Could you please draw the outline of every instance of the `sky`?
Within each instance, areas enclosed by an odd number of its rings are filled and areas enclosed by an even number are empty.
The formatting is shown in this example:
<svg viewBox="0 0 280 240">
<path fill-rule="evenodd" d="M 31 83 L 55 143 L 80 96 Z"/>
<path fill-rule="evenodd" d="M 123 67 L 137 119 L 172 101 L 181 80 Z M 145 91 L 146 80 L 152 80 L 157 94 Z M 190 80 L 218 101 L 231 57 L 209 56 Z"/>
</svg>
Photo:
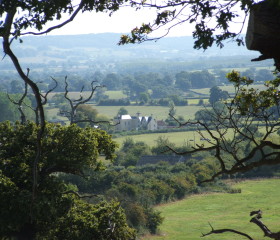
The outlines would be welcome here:
<svg viewBox="0 0 280 240">
<path fill-rule="evenodd" d="M 145 9 L 140 11 L 136 11 L 132 8 L 126 7 L 114 13 L 110 16 L 105 13 L 101 13 L 89 12 L 79 13 L 73 21 L 62 28 L 54 31 L 50 34 L 57 35 L 82 34 L 111 32 L 112 33 L 129 33 L 134 27 L 139 26 L 144 22 L 151 22 L 155 17 L 155 9 Z M 185 24 L 172 29 L 168 36 L 191 36 L 195 26 L 188 23 Z M 233 24 L 232 27 L 235 31 L 239 31 L 241 24 Z M 163 30 L 157 32 L 155 36 L 161 35 L 165 33 L 165 29 L 161 29 Z M 245 27 L 244 31 L 247 29 Z"/>
<path fill-rule="evenodd" d="M 103 13 L 88 12 L 80 13 L 77 16 L 73 21 L 62 28 L 58 30 L 53 31 L 52 34 L 59 35 L 77 34 L 100 33 L 106 32 L 121 33 L 128 33 L 137 26 L 141 26 L 142 23 L 152 22 L 151 21 L 155 15 L 153 14 L 154 10 L 146 10 L 136 11 L 130 8 L 124 8 L 114 13 L 110 17 L 109 14 Z M 182 31 L 182 27 L 180 28 L 174 29 L 170 32 L 169 36 L 191 36 L 193 28 L 189 25 L 184 25 L 184 31 Z M 165 31 L 161 31 L 162 34 Z"/>
</svg>

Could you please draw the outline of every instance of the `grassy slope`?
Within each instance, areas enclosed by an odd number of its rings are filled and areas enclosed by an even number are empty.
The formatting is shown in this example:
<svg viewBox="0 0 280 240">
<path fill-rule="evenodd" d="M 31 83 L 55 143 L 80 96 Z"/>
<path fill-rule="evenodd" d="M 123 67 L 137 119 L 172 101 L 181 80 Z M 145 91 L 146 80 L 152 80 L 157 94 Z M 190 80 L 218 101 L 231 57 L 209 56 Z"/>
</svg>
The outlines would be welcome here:
<svg viewBox="0 0 280 240">
<path fill-rule="evenodd" d="M 161 227 L 161 236 L 145 237 L 144 240 L 191 240 L 200 239 L 201 233 L 208 233 L 211 229 L 208 223 L 209 221 L 215 229 L 230 228 L 245 232 L 250 235 L 255 239 L 264 239 L 262 233 L 257 226 L 249 222 L 250 218 L 249 215 L 250 211 L 261 209 L 263 212 L 263 222 L 273 231 L 279 231 L 280 211 L 280 206 L 279 201 L 280 197 L 280 193 L 279 189 L 280 179 L 268 179 L 264 180 L 259 180 L 247 181 L 236 184 L 234 187 L 243 189 L 241 194 L 218 194 L 196 195 L 189 197 L 184 200 L 164 205 L 157 207 L 165 218 L 163 225 Z M 211 235 L 204 238 L 210 240 L 240 240 L 247 239 L 237 235 L 226 233 L 228 234 Z"/>
</svg>

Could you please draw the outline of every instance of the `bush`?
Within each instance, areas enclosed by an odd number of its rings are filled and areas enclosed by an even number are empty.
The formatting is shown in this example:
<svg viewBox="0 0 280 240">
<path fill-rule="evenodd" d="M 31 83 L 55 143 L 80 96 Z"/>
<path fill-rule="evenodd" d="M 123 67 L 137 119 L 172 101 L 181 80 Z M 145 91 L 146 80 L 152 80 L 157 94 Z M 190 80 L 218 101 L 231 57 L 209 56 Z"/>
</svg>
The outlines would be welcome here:
<svg viewBox="0 0 280 240">
<path fill-rule="evenodd" d="M 151 208 L 147 208 L 149 209 L 146 209 L 147 218 L 147 227 L 152 234 L 156 234 L 157 232 L 158 227 L 161 225 L 164 219 L 164 217 L 162 217 L 160 212 Z"/>
</svg>

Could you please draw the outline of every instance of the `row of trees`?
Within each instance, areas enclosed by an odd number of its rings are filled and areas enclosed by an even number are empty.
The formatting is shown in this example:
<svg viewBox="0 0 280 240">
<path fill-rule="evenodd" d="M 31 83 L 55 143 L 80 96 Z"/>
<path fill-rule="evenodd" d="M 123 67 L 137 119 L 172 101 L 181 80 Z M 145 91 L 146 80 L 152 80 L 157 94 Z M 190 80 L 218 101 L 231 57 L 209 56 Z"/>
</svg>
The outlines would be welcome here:
<svg viewBox="0 0 280 240">
<path fill-rule="evenodd" d="M 101 88 L 96 90 L 93 100 L 100 105 L 105 106 L 113 105 L 118 106 L 130 104 L 130 100 L 137 101 L 138 104 L 143 105 L 157 105 L 168 106 L 170 100 L 165 97 L 169 96 L 175 105 L 187 105 L 187 101 L 182 99 L 179 100 L 179 96 L 184 94 L 184 92 L 192 88 L 211 88 L 218 83 L 213 74 L 212 74 L 207 71 L 202 71 L 200 72 L 181 72 L 172 77 L 171 75 L 165 74 L 165 75 L 153 73 L 145 74 L 147 73 L 138 73 L 133 76 L 129 75 L 109 74 L 104 76 L 100 73 L 96 73 L 95 79 L 97 79 L 108 88 Z M 253 79 L 264 81 L 273 78 L 272 72 L 266 69 L 262 69 L 258 70 L 251 68 L 242 73 L 242 75 L 246 75 Z M 69 79 L 69 91 L 80 91 L 82 85 L 85 90 L 90 90 L 90 82 L 74 76 L 73 78 Z M 123 89 L 123 91 L 127 96 L 127 100 L 115 100 L 109 99 L 105 92 L 106 89 L 118 90 Z M 17 93 L 21 93 L 24 88 L 23 84 L 17 80 L 12 80 L 9 92 Z M 48 91 L 49 88 L 54 86 L 53 81 L 48 84 L 46 82 L 37 84 L 41 90 Z M 54 91 L 64 91 L 64 83 L 62 77 L 57 77 L 58 84 Z M 225 79 L 219 82 L 228 83 L 225 71 L 221 71 L 219 76 Z M 62 96 L 61 102 L 65 101 Z M 209 103 L 214 103 L 211 99 Z M 58 98 L 53 101 L 57 102 Z"/>
<path fill-rule="evenodd" d="M 206 70 L 201 71 L 191 71 L 193 72 L 183 71 L 175 74 L 167 73 L 150 73 L 145 72 L 130 74 L 122 74 L 114 73 L 104 74 L 100 72 L 91 73 L 89 78 L 89 73 L 84 73 L 84 75 L 78 76 L 70 74 L 69 84 L 70 82 L 69 91 L 80 91 L 81 86 L 85 86 L 85 90 L 90 90 L 90 84 L 93 79 L 106 86 L 108 90 L 117 90 L 124 89 L 128 96 L 133 99 L 135 97 L 139 98 L 140 94 L 150 89 L 154 92 L 151 96 L 154 98 L 164 97 L 164 94 L 157 93 L 159 87 L 169 88 L 171 87 L 185 91 L 194 88 L 203 88 L 212 87 L 217 84 L 228 83 L 226 76 L 227 72 L 226 71 L 222 71 L 211 73 Z M 250 68 L 241 73 L 244 75 L 262 82 L 273 79 L 273 75 L 271 71 L 266 69 L 258 69 Z M 5 89 L 11 93 L 20 93 L 24 90 L 24 85 L 20 80 L 10 79 L 9 81 L 4 75 L 0 80 L 3 89 Z M 44 80 L 38 84 L 42 91 L 47 91 L 53 84 L 52 80 L 47 76 L 36 74 L 38 78 Z M 66 73 L 62 73 L 55 76 L 58 82 L 58 87 L 54 90 L 57 92 L 64 92 L 64 77 Z"/>
</svg>

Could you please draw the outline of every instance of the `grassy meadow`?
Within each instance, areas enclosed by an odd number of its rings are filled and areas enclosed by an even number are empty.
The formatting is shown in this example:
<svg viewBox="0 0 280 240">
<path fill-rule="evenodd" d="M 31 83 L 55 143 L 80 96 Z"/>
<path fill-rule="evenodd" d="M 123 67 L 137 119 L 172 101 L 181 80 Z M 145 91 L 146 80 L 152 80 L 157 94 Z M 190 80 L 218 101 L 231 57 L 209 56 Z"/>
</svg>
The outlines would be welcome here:
<svg viewBox="0 0 280 240">
<path fill-rule="evenodd" d="M 192 146 L 196 144 L 204 144 L 204 146 L 207 146 L 208 144 L 205 140 L 201 140 L 201 136 L 199 135 L 197 131 L 186 131 L 182 132 L 178 132 L 158 133 L 153 133 L 136 135 L 122 136 L 114 139 L 115 141 L 121 145 L 127 137 L 131 138 L 135 141 L 142 141 L 149 145 L 151 147 L 156 145 L 156 140 L 160 137 L 168 138 L 170 142 L 174 143 L 177 146 L 187 145 Z M 277 133 L 273 133 L 268 139 L 268 140 L 272 140 L 274 142 L 278 142 L 279 140 L 279 136 Z M 233 132 L 230 128 L 227 132 L 226 137 L 228 139 L 232 139 L 234 135 L 233 136 Z M 206 131 L 201 131 L 203 134 L 205 138 L 207 138 L 212 139 Z M 265 135 L 266 131 L 265 127 L 260 127 L 259 131 Z"/>
<path fill-rule="evenodd" d="M 128 97 L 121 91 L 106 91 L 105 94 L 106 95 L 111 99 L 120 99 Z M 71 98 L 75 99 L 79 99 L 80 95 L 80 92 L 69 92 L 68 95 Z M 51 92 L 48 96 L 50 100 L 55 94 L 64 94 L 64 92 Z M 83 97 L 86 98 L 91 95 L 91 91 L 84 91 L 83 93 Z"/>
<path fill-rule="evenodd" d="M 142 116 L 151 116 L 151 115 L 158 120 L 164 120 L 168 117 L 169 111 L 169 107 L 155 106 L 135 106 L 131 105 L 133 106 L 123 106 L 127 111 L 129 112 L 127 113 L 135 117 L 136 113 L 140 112 Z M 190 119 L 194 119 L 195 113 L 199 110 L 204 108 L 201 106 L 177 106 L 176 108 L 175 106 L 176 112 L 176 116 L 183 116 L 186 120 Z M 112 119 L 116 116 L 118 111 L 122 106 L 100 106 L 92 105 L 97 110 L 99 114 L 105 115 Z M 58 109 L 56 108 L 48 108 L 50 109 L 46 109 L 49 119 L 52 119 L 53 117 L 57 118 Z"/>
<path fill-rule="evenodd" d="M 214 229 L 230 228 L 247 233 L 257 240 L 264 239 L 261 230 L 254 224 L 250 222 L 250 211 L 262 209 L 263 213 L 263 217 L 262 221 L 267 225 L 270 230 L 276 232 L 280 230 L 279 224 L 280 220 L 280 203 L 279 205 L 280 194 L 279 187 L 280 183 L 280 179 L 260 179 L 258 180 L 251 180 L 240 182 L 234 185 L 234 188 L 240 188 L 242 192 L 237 194 L 221 193 L 193 195 L 183 200 L 159 206 L 156 208 L 161 212 L 165 219 L 163 224 L 160 228 L 160 234 L 157 236 L 146 236 L 141 240 L 190 240 L 201 239 L 201 233 L 208 233 L 211 229 L 208 223 L 211 223 Z M 226 233 L 224 234 L 214 234 L 204 237 L 205 240 L 242 240 L 248 239 L 232 233 Z"/>
<path fill-rule="evenodd" d="M 119 137 L 114 139 L 117 142 L 121 145 L 126 138 L 130 137 L 136 141 L 142 141 L 144 142 L 151 147 L 156 145 L 156 140 L 160 137 L 168 138 L 170 142 L 174 143 L 177 146 L 188 145 L 193 146 L 196 142 L 196 144 L 201 143 L 200 139 L 200 135 L 196 132 L 192 131 L 188 131 L 184 132 L 177 132 L 161 133 L 143 134 L 139 135 L 135 135 Z M 202 142 L 205 143 L 205 142 L 206 141 Z"/>
<path fill-rule="evenodd" d="M 128 114 L 135 116 L 137 112 L 140 112 L 142 116 L 149 116 L 153 115 L 157 120 L 164 120 L 168 117 L 169 111 L 169 107 L 157 106 L 135 106 L 131 105 L 133 106 L 123 106 L 128 112 Z M 186 120 L 189 119 L 193 119 L 197 111 L 204 108 L 201 106 L 177 106 L 175 107 L 176 111 L 176 116 L 183 116 Z M 117 115 L 118 110 L 122 107 L 122 106 L 93 106 L 94 108 L 98 110 L 99 113 L 104 114 L 112 118 Z"/>
</svg>

